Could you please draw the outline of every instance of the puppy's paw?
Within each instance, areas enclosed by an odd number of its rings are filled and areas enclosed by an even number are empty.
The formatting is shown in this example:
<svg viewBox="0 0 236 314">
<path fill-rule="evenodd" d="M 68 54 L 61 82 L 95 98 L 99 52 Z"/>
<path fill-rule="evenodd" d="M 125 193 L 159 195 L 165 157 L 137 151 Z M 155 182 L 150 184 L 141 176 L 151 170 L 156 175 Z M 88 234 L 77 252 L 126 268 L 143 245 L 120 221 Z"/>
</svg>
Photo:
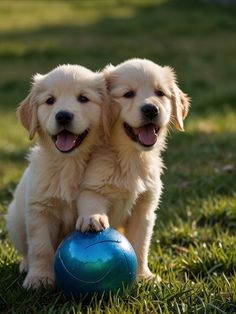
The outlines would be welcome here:
<svg viewBox="0 0 236 314">
<path fill-rule="evenodd" d="M 109 227 L 109 223 L 107 215 L 103 214 L 104 215 L 96 214 L 95 215 L 89 216 L 80 216 L 77 220 L 76 225 L 76 229 L 77 229 L 83 232 L 87 232 L 100 231 L 105 229 Z"/>
<path fill-rule="evenodd" d="M 28 271 L 28 263 L 26 258 L 22 258 L 24 259 L 20 262 L 19 269 L 20 273 L 27 273 Z"/>
<path fill-rule="evenodd" d="M 138 273 L 138 281 L 152 281 L 158 283 L 160 283 L 162 280 L 160 276 L 156 274 L 154 274 L 149 270 L 145 270 L 147 271 L 139 272 Z"/>
<path fill-rule="evenodd" d="M 54 275 L 52 274 L 44 274 L 40 275 L 40 274 L 33 276 L 35 275 L 30 275 L 28 274 L 25 279 L 23 285 L 24 288 L 27 289 L 31 289 L 35 290 L 41 287 L 45 287 L 43 288 L 50 287 L 54 287 L 55 283 Z"/>
</svg>

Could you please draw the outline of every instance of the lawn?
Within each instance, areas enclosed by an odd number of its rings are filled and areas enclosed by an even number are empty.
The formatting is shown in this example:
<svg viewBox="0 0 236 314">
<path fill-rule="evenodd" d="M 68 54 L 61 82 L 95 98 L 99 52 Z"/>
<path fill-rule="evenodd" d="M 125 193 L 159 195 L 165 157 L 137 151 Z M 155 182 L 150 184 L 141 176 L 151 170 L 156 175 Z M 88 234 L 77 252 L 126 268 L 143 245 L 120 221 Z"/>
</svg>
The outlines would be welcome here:
<svg viewBox="0 0 236 314">
<path fill-rule="evenodd" d="M 0 313 L 168 313 L 236 313 L 236 91 L 235 84 L 236 62 L 236 6 L 227 6 L 216 4 L 212 1 L 182 0 L 133 0 L 41 1 L 1 0 L 0 6 L 0 203 Z M 164 154 L 166 168 L 163 178 L 165 186 L 152 241 L 149 261 L 151 270 L 161 275 L 163 281 L 159 286 L 152 283 L 136 285 L 128 295 L 122 298 L 114 297 L 107 301 L 95 299 L 89 304 L 67 300 L 58 290 L 25 291 L 22 287 L 24 277 L 18 273 L 19 257 L 9 241 L 5 226 L 4 217 L 15 187 L 27 163 L 25 157 L 30 146 L 26 132 L 14 116 L 17 104 L 27 95 L 32 75 L 37 72 L 45 73 L 56 65 L 66 63 L 78 63 L 93 69 L 101 69 L 108 63 L 117 63 L 134 56 L 148 58 L 162 65 L 170 65 L 176 69 L 181 88 L 192 97 L 192 107 L 186 122 L 186 133 L 172 132 L 169 137 L 168 149 Z"/>
</svg>

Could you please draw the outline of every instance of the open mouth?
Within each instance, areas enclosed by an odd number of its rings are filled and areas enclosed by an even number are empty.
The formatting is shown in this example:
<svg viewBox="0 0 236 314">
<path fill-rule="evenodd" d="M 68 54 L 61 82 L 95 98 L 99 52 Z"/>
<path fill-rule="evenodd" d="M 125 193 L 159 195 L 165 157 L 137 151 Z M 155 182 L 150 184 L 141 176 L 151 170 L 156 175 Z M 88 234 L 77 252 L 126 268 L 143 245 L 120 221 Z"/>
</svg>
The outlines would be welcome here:
<svg viewBox="0 0 236 314">
<path fill-rule="evenodd" d="M 124 128 L 126 133 L 133 141 L 137 142 L 143 146 L 146 147 L 150 147 L 154 145 L 156 143 L 157 139 L 157 135 L 160 129 L 159 127 L 151 123 L 140 127 L 136 128 L 131 127 L 128 123 L 124 122 Z"/>
<path fill-rule="evenodd" d="M 83 141 L 87 135 L 89 131 L 87 128 L 84 132 L 78 135 L 71 132 L 67 130 L 64 130 L 58 133 L 57 135 L 53 135 L 52 138 L 53 142 L 54 142 L 56 147 L 60 152 L 64 153 L 68 153 L 72 151 L 76 148 L 80 146 L 80 145 Z"/>
</svg>

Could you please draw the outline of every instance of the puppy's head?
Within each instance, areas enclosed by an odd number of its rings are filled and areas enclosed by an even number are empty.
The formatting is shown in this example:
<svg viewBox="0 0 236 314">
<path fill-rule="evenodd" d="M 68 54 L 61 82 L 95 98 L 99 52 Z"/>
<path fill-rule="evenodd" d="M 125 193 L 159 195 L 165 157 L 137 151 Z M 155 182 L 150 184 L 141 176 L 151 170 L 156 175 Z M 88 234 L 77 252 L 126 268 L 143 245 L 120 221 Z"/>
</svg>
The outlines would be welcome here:
<svg viewBox="0 0 236 314">
<path fill-rule="evenodd" d="M 187 95 L 182 92 L 178 87 L 176 83 L 176 78 L 173 70 L 169 67 L 162 67 L 146 59 L 131 59 L 115 67 L 111 66 L 107 66 L 104 70 L 104 72 L 108 87 L 110 96 L 114 100 L 111 105 L 112 115 L 114 119 L 113 123 L 120 125 L 127 139 L 131 140 L 134 146 L 140 150 L 149 150 L 158 144 L 158 139 L 162 139 L 164 131 L 172 122 L 180 130 L 184 130 L 183 121 L 188 112 L 189 102 Z"/>
<path fill-rule="evenodd" d="M 99 73 L 95 73 L 81 66 L 75 65 L 62 65 L 45 75 L 36 74 L 33 79 L 33 85 L 30 93 L 18 108 L 18 114 L 23 125 L 29 132 L 30 139 L 34 138 L 35 132 L 39 133 L 41 140 L 53 147 L 61 154 L 76 152 L 78 147 L 84 143 L 88 143 L 97 136 L 101 123 L 102 113 L 106 104 L 106 86 L 103 74 Z"/>
</svg>

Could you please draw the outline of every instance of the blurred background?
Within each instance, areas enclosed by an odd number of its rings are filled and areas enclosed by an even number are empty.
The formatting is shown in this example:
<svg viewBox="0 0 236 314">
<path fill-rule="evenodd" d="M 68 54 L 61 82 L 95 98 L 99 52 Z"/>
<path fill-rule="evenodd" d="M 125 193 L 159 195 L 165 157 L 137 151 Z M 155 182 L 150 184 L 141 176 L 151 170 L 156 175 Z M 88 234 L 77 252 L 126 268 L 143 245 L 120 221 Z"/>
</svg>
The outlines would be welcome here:
<svg viewBox="0 0 236 314">
<path fill-rule="evenodd" d="M 32 75 L 36 73 L 44 74 L 59 64 L 70 63 L 81 64 L 93 70 L 101 69 L 108 63 L 116 64 L 126 59 L 134 57 L 148 58 L 161 65 L 169 65 L 176 69 L 180 88 L 192 98 L 192 107 L 185 123 L 186 133 L 171 132 L 168 147 L 164 155 L 167 168 L 163 177 L 165 187 L 159 212 L 151 261 L 157 258 L 155 254 L 160 243 L 163 250 L 167 249 L 166 261 L 173 258 L 176 245 L 187 248 L 191 245 L 196 245 L 201 252 L 201 243 L 207 243 L 209 252 L 219 240 L 226 251 L 230 252 L 235 243 L 236 217 L 236 66 L 236 2 L 231 0 L 114 0 L 42 1 L 0 0 L 0 202 L 0 240 L 4 243 L 8 242 L 3 217 L 15 187 L 27 163 L 25 159 L 30 144 L 27 133 L 16 119 L 15 113 L 17 105 L 28 94 Z M 234 273 L 236 259 L 235 255 L 230 263 L 218 262 L 230 277 Z M 189 263 L 191 270 L 197 274 L 206 271 L 203 264 Z M 9 250 L 6 254 L 2 251 L 2 262 L 8 260 Z M 169 247 L 174 249 L 169 253 Z"/>
</svg>

